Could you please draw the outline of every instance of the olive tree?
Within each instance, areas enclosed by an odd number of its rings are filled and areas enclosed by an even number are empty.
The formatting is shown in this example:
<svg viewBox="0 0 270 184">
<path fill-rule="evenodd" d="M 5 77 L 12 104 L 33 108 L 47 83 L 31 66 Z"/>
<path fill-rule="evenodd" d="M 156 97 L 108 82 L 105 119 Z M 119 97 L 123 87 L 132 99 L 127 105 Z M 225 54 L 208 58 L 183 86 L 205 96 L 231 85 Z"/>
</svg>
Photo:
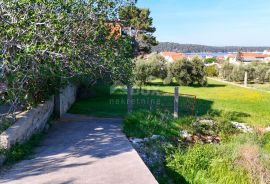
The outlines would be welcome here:
<svg viewBox="0 0 270 184">
<path fill-rule="evenodd" d="M 153 55 L 148 59 L 150 71 L 151 73 L 150 75 L 154 77 L 159 78 L 163 80 L 167 75 L 167 71 L 165 59 L 164 57 L 158 54 L 155 54 Z"/>
<path fill-rule="evenodd" d="M 206 85 L 207 83 L 207 81 L 205 75 L 205 71 L 203 62 L 200 59 L 196 58 L 191 61 L 186 60 L 188 59 L 184 59 L 177 61 L 173 62 L 170 67 L 169 67 L 171 71 L 170 72 L 172 77 L 174 77 L 179 84 L 182 85 L 191 85 L 196 83 L 202 86 Z"/>
<path fill-rule="evenodd" d="M 135 79 L 139 85 L 140 86 L 145 85 L 150 79 L 155 78 L 165 79 L 167 75 L 167 69 L 164 57 L 161 56 L 157 54 L 153 54 L 155 55 L 152 55 L 147 59 L 140 58 L 135 61 L 135 72 L 134 70 L 135 75 Z"/>
<path fill-rule="evenodd" d="M 227 61 L 225 61 L 221 68 L 219 73 L 220 77 L 221 77 L 227 80 L 230 80 L 230 76 L 232 72 L 233 68 L 233 65 L 231 64 Z"/>
<path fill-rule="evenodd" d="M 270 68 L 270 67 L 265 64 L 259 64 L 261 65 L 257 65 L 256 69 L 255 67 L 255 72 L 256 80 L 260 83 L 265 83 L 266 80 L 267 82 L 267 73 Z"/>
</svg>

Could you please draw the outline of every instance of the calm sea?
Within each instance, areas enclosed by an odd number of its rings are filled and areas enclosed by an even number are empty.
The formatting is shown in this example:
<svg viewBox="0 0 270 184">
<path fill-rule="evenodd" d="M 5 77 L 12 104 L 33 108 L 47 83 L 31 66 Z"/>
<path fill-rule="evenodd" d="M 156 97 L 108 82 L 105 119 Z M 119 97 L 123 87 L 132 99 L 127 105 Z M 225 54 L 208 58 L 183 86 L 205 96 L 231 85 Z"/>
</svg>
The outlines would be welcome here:
<svg viewBox="0 0 270 184">
<path fill-rule="evenodd" d="M 185 53 L 185 55 L 190 56 L 198 56 L 205 57 L 210 56 L 215 57 L 228 55 L 230 53 Z"/>
</svg>

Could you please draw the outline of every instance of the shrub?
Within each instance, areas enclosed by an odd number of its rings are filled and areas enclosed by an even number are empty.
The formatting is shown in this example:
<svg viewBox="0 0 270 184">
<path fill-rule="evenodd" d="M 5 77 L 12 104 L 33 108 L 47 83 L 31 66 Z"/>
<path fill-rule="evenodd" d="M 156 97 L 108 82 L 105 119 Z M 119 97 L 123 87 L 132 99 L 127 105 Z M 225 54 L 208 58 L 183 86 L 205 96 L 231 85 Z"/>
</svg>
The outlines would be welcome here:
<svg viewBox="0 0 270 184">
<path fill-rule="evenodd" d="M 213 57 L 214 58 L 206 58 L 204 61 L 204 63 L 210 64 L 211 63 L 216 63 L 217 62 L 217 58 Z"/>
<path fill-rule="evenodd" d="M 165 79 L 167 75 L 167 67 L 165 62 L 165 58 L 162 56 L 158 54 L 155 54 L 149 58 L 150 75 L 157 78 Z"/>
<path fill-rule="evenodd" d="M 206 76 L 213 77 L 217 77 L 218 75 L 218 70 L 217 66 L 213 65 L 211 66 L 206 66 L 205 69 Z"/>
<path fill-rule="evenodd" d="M 233 65 L 226 61 L 226 63 L 225 61 L 220 70 L 220 71 L 219 75 L 223 78 L 227 80 L 230 80 L 230 74 L 231 74 L 233 69 Z"/>
<path fill-rule="evenodd" d="M 149 79 L 151 75 L 151 70 L 149 68 L 149 64 L 144 60 L 140 59 L 136 61 L 134 73 L 135 75 L 135 79 L 139 86 L 142 86 L 146 84 Z"/>
<path fill-rule="evenodd" d="M 188 59 L 184 59 L 177 61 L 173 62 L 169 68 L 171 70 L 167 73 L 171 73 L 171 76 L 175 78 L 178 84 L 183 85 L 189 85 L 196 84 L 196 83 L 202 86 L 205 86 L 207 83 L 207 79 L 206 81 L 205 74 L 204 65 L 202 61 L 197 58 L 196 58 L 191 61 L 186 60 Z"/>
<path fill-rule="evenodd" d="M 201 86 L 205 86 L 207 85 L 207 81 L 205 71 L 205 66 L 201 59 L 200 59 L 197 57 L 196 57 L 191 61 L 193 66 L 193 70 L 192 77 L 193 83 L 196 83 L 200 85 Z"/>
<path fill-rule="evenodd" d="M 263 82 L 267 81 L 268 75 L 268 70 L 270 70 L 270 67 L 265 64 L 259 64 L 259 66 L 258 64 L 256 68 L 255 66 L 255 74 L 257 82 L 261 83 L 265 83 Z"/>
<path fill-rule="evenodd" d="M 244 81 L 246 69 L 245 69 L 244 65 L 235 65 L 233 68 L 233 69 L 230 75 L 229 79 L 233 81 L 238 82 Z"/>
<path fill-rule="evenodd" d="M 137 82 L 139 86 L 145 85 L 146 83 L 154 77 L 157 78 L 165 79 L 167 75 L 167 66 L 166 66 L 164 57 L 156 54 L 154 55 L 147 59 L 149 60 L 142 59 L 138 59 L 136 60 L 135 69 L 134 74 L 135 72 L 135 79 Z"/>
</svg>

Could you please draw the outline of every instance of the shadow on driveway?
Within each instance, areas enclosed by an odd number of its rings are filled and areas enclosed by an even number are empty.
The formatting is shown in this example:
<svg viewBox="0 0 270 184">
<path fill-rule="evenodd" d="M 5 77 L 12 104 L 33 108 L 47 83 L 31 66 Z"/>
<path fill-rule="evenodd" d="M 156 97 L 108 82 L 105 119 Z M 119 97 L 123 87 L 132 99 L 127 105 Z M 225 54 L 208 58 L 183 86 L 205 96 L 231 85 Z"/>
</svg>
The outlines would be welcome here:
<svg viewBox="0 0 270 184">
<path fill-rule="evenodd" d="M 29 160 L 21 161 L 2 173 L 0 177 L 0 183 L 52 183 L 56 184 L 65 183 L 93 183 L 97 184 L 102 183 L 137 183 L 157 183 L 148 169 L 144 164 L 125 136 L 121 131 L 122 119 L 115 119 L 93 118 L 85 116 L 67 114 L 61 121 L 55 123 L 47 137 L 40 146 L 35 149 L 33 154 Z"/>
</svg>

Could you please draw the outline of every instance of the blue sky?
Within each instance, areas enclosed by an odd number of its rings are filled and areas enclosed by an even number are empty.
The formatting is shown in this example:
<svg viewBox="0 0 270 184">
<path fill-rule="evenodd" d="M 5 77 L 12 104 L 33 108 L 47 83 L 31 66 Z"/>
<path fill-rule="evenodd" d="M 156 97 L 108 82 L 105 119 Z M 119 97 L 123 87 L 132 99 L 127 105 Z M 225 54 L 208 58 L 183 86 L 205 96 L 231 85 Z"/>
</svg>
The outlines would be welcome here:
<svg viewBox="0 0 270 184">
<path fill-rule="evenodd" d="M 201 44 L 217 46 L 270 46 L 270 0 L 138 0 L 138 6 L 148 8 L 151 10 L 151 15 L 154 20 L 154 25 L 157 29 L 155 35 L 159 41 L 170 41 L 180 43 L 186 43 Z"/>
</svg>

